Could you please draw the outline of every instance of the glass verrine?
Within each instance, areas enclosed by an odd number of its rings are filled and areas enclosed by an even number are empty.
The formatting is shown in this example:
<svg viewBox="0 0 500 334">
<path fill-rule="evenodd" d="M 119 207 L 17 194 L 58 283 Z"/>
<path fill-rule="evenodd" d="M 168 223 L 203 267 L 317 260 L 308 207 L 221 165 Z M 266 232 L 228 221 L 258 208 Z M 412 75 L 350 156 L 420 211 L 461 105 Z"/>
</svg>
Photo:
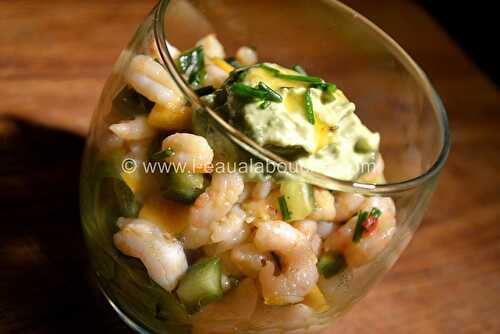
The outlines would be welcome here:
<svg viewBox="0 0 500 334">
<path fill-rule="evenodd" d="M 319 332 L 359 300 L 394 263 L 419 225 L 450 147 L 445 109 L 422 71 L 396 43 L 366 19 L 337 1 L 288 1 L 285 7 L 280 1 L 213 1 L 161 1 L 139 28 L 129 45 L 121 54 L 104 89 L 93 119 L 84 157 L 81 182 L 82 225 L 100 287 L 117 312 L 133 328 L 140 332 L 204 333 Z M 312 165 L 301 164 L 299 158 L 274 146 L 257 144 L 263 139 L 253 136 L 225 114 L 206 88 L 207 82 L 216 88 L 225 87 L 224 103 L 232 98 L 237 64 L 226 56 L 234 54 L 240 63 L 253 64 L 258 53 L 259 63 L 278 63 L 286 68 L 271 66 L 270 74 L 302 76 L 301 70 L 287 71 L 298 63 L 311 75 L 325 79 L 321 82 L 294 81 L 283 86 L 263 79 L 282 99 L 312 91 L 325 106 L 341 101 L 346 108 L 351 108 L 340 89 L 356 104 L 356 113 L 364 125 L 381 135 L 375 151 L 363 151 L 355 175 L 325 175 Z M 181 153 L 196 155 L 199 159 L 187 167 L 189 172 L 151 170 L 158 163 L 186 162 Z M 205 168 L 207 158 L 211 163 L 222 162 L 225 167 L 244 162 L 251 170 L 220 172 Z M 239 105 L 253 104 L 267 111 L 281 103 L 263 95 Z M 221 214 L 214 214 L 221 206 L 202 212 L 193 209 L 209 202 L 210 196 L 224 196 Z M 329 82 L 338 86 L 331 100 L 323 101 Z M 262 173 L 255 170 L 255 162 L 278 168 Z M 288 241 L 271 232 L 276 229 L 296 239 Z M 230 231 L 238 231 L 229 240 L 223 239 Z M 182 257 L 161 257 L 170 251 Z M 250 86 L 258 96 L 261 85 Z M 184 66 L 175 47 L 183 51 Z M 202 72 L 195 69 L 204 59 Z M 208 213 L 212 220 L 201 224 Z M 194 134 L 182 139 L 178 133 Z M 222 191 L 214 191 L 216 184 L 222 185 Z M 330 125 L 328 132 L 340 130 Z M 256 264 L 243 258 L 257 259 Z M 200 214 L 194 224 L 193 214 Z M 192 223 L 197 233 L 189 230 Z"/>
</svg>

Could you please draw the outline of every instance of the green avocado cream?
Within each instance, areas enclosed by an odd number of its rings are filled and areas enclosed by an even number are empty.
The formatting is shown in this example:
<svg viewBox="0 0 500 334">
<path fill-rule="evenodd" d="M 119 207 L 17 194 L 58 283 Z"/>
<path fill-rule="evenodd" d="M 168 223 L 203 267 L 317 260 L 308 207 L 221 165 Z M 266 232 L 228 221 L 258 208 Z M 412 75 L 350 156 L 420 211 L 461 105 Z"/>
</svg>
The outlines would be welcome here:
<svg viewBox="0 0 500 334">
<path fill-rule="evenodd" d="M 372 163 L 375 159 L 378 151 L 380 139 L 379 134 L 370 131 L 355 114 L 355 106 L 335 85 L 326 83 L 319 78 L 307 76 L 275 64 L 266 63 L 236 71 L 221 90 L 215 93 L 214 104 L 215 109 L 234 126 L 239 128 L 259 144 L 290 160 L 294 160 L 303 167 L 338 179 L 351 180 L 357 179 L 365 168 L 364 164 Z"/>
</svg>

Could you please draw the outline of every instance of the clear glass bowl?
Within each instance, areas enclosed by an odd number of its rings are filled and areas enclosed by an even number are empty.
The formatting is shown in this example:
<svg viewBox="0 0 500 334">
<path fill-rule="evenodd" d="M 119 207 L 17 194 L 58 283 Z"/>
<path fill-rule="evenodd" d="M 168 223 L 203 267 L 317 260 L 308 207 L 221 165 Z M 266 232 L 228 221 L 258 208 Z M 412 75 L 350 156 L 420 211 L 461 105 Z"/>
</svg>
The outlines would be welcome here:
<svg viewBox="0 0 500 334">
<path fill-rule="evenodd" d="M 176 333 L 279 333 L 283 332 L 314 333 L 321 331 L 367 293 L 370 287 L 392 266 L 408 243 L 422 218 L 449 150 L 449 132 L 445 111 L 437 95 L 423 72 L 391 38 L 365 18 L 337 1 L 283 1 L 229 1 L 225 0 L 173 1 L 163 0 L 147 17 L 117 61 L 103 91 L 97 110 L 94 114 L 85 152 L 81 180 L 81 212 L 83 229 L 99 284 L 106 298 L 126 323 L 139 332 Z M 243 289 L 231 300 L 203 316 L 190 314 L 179 304 L 175 293 L 169 293 L 152 281 L 140 261 L 122 254 L 113 246 L 113 234 L 118 231 L 117 218 L 124 215 L 135 215 L 143 202 L 147 189 L 153 189 L 158 181 L 152 177 L 134 181 L 130 179 L 142 162 L 135 152 L 141 148 L 133 142 L 124 143 L 111 134 L 109 126 L 125 119 L 116 103 L 117 96 L 127 84 L 124 75 L 136 55 L 145 54 L 154 57 L 165 69 L 171 80 L 193 109 L 200 110 L 214 131 L 236 149 L 272 165 L 287 162 L 283 158 L 261 147 L 222 119 L 219 115 L 204 105 L 178 72 L 165 43 L 166 39 L 181 50 L 190 49 L 201 37 L 215 32 L 228 53 L 233 55 L 239 46 L 253 45 L 258 49 L 259 61 L 271 61 L 287 67 L 298 64 L 341 88 L 357 106 L 356 113 L 367 126 L 381 134 L 380 150 L 385 160 L 385 182 L 378 184 L 339 180 L 287 164 L 304 181 L 338 194 L 361 194 L 367 197 L 390 197 L 396 205 L 396 227 L 393 236 L 369 261 L 348 268 L 328 279 L 320 277 L 318 284 L 322 300 L 309 301 L 309 308 L 301 308 L 302 303 L 286 306 L 264 305 L 260 291 L 255 299 Z M 171 210 L 172 220 L 182 219 L 179 213 Z M 197 251 L 188 251 L 188 259 L 198 257 Z M 326 307 L 315 308 L 310 304 L 327 303 Z M 252 299 L 255 303 L 252 311 L 247 310 Z M 156 137 L 164 138 L 168 133 L 159 132 Z"/>
</svg>

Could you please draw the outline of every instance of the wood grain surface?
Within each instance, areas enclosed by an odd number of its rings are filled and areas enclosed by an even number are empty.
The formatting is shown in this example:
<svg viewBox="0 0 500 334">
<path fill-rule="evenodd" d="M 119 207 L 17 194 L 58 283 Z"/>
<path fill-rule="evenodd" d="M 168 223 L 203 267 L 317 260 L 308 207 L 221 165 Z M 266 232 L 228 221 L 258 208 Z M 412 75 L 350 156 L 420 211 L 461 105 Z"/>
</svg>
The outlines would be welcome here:
<svg viewBox="0 0 500 334">
<path fill-rule="evenodd" d="M 0 333 L 26 333 L 93 332 L 130 333 L 95 292 L 87 269 L 88 263 L 79 224 L 78 199 L 78 178 L 81 153 L 90 116 L 104 82 L 115 59 L 155 1 L 95 1 L 24 1 L 0 1 L 0 170 L 1 230 L 0 237 Z M 453 140 L 451 153 L 425 220 L 407 249 L 387 276 L 329 332 L 338 333 L 500 333 L 500 224 L 498 220 L 500 209 L 500 96 L 498 90 L 429 16 L 411 1 L 395 0 L 373 1 L 350 0 L 346 2 L 371 19 L 396 39 L 416 60 L 432 79 L 448 110 Z"/>
</svg>

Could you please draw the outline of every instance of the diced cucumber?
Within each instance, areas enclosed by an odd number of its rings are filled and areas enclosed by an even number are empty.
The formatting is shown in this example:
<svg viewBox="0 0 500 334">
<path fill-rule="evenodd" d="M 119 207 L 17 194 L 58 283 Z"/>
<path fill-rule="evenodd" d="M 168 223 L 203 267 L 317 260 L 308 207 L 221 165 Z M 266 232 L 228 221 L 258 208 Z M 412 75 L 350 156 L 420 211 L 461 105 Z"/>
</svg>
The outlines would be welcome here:
<svg viewBox="0 0 500 334">
<path fill-rule="evenodd" d="M 117 297 L 120 306 L 126 309 L 135 319 L 147 322 L 157 332 L 164 333 L 167 326 L 170 327 L 168 332 L 177 333 L 191 333 L 187 330 L 190 317 L 183 305 L 178 300 L 175 295 L 165 290 L 151 280 L 143 264 L 138 259 L 127 257 L 121 254 L 115 255 L 116 266 L 116 276 L 111 280 L 106 282 L 113 289 L 114 297 Z M 121 294 L 118 297 L 116 293 Z"/>
<path fill-rule="evenodd" d="M 337 274 L 347 267 L 347 265 L 344 257 L 341 253 L 335 252 L 333 253 L 323 254 L 318 260 L 317 266 L 318 270 L 325 278 L 329 278 Z"/>
<path fill-rule="evenodd" d="M 134 194 L 127 184 L 121 179 L 113 179 L 113 187 L 116 198 L 117 203 L 121 216 L 131 218 L 137 217 L 138 214 L 141 207 L 141 205 L 136 199 Z"/>
<path fill-rule="evenodd" d="M 120 156 L 121 152 L 119 151 L 111 155 L 108 159 L 99 161 L 94 172 L 93 178 L 95 183 L 94 188 L 96 198 L 98 206 L 102 204 L 100 196 L 104 196 L 105 205 L 102 206 L 106 208 L 116 207 L 120 216 L 132 218 L 137 217 L 141 205 L 137 200 L 133 192 L 119 173 L 122 156 Z M 102 195 L 103 191 L 107 194 Z"/>
<path fill-rule="evenodd" d="M 176 292 L 181 301 L 191 313 L 196 312 L 200 307 L 205 305 L 222 297 L 223 293 L 221 282 L 221 267 L 219 258 L 215 257 L 213 258 L 204 259 L 199 261 L 189 268 L 185 275 L 180 282 Z"/>
<path fill-rule="evenodd" d="M 170 172 L 163 177 L 162 184 L 162 195 L 166 198 L 190 204 L 194 202 L 199 195 L 204 192 L 205 189 L 208 185 L 207 177 L 201 173 L 188 173 L 190 172 L 180 173 Z"/>
<path fill-rule="evenodd" d="M 123 115 L 128 117 L 132 117 L 138 115 L 149 113 L 155 104 L 137 92 L 130 86 L 125 86 L 112 101 L 113 108 L 115 108 Z"/>
<path fill-rule="evenodd" d="M 314 208 L 314 200 L 312 186 L 306 183 L 297 181 L 290 180 L 282 182 L 280 187 L 280 191 L 285 200 L 289 215 L 289 220 L 291 221 L 304 219 L 311 213 Z"/>
</svg>

